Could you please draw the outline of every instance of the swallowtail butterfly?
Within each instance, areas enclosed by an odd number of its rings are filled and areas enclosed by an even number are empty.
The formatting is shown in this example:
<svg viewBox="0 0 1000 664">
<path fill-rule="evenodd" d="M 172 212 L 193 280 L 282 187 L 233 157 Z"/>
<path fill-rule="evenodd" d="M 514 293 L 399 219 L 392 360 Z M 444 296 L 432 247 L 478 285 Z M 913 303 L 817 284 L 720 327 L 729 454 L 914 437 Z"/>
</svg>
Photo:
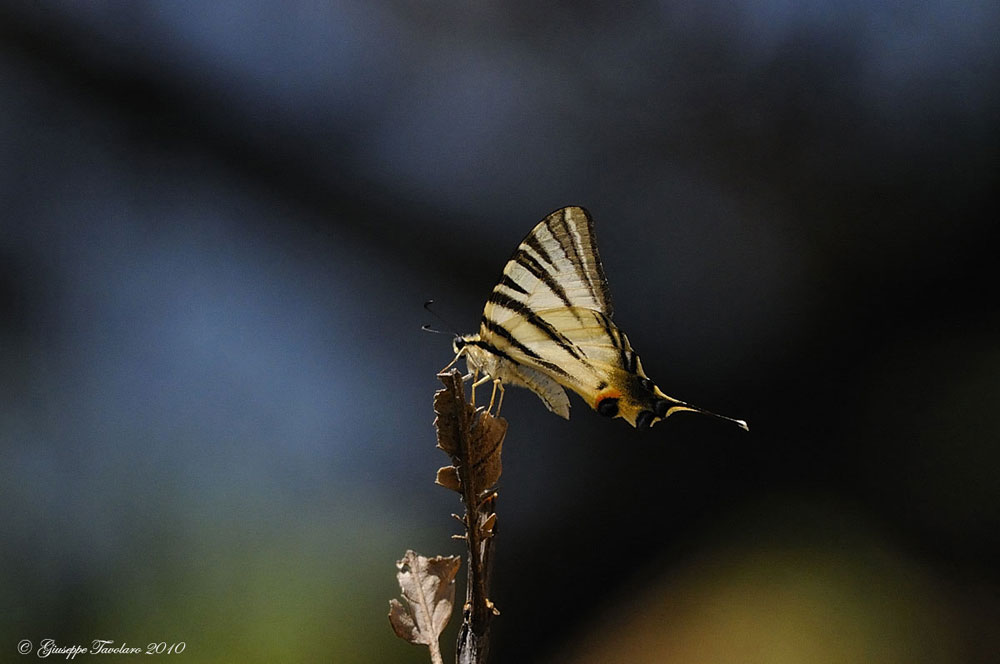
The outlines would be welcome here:
<svg viewBox="0 0 1000 664">
<path fill-rule="evenodd" d="M 664 394 L 645 374 L 641 362 L 624 333 L 612 321 L 612 305 L 603 268 L 594 238 L 593 223 L 589 213 L 581 207 L 566 207 L 549 214 L 525 237 L 503 270 L 502 277 L 487 300 L 478 333 L 454 338 L 455 361 L 464 356 L 471 374 L 479 378 L 474 387 L 493 380 L 495 397 L 499 387 L 501 403 L 504 384 L 525 387 L 537 394 L 549 410 L 568 419 L 570 404 L 564 388 L 574 391 L 602 416 L 623 418 L 636 428 L 647 428 L 677 412 L 692 411 L 730 420 L 747 430 L 746 422 L 711 413 Z"/>
</svg>

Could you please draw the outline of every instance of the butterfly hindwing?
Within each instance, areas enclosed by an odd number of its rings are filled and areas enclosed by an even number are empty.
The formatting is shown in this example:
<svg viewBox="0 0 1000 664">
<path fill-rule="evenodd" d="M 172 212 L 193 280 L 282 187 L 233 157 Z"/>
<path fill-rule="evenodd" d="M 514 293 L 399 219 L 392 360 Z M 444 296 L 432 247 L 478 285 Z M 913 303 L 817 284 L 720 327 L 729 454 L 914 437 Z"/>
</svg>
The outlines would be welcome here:
<svg viewBox="0 0 1000 664">
<path fill-rule="evenodd" d="M 627 338 L 606 315 L 600 312 L 581 308 L 555 308 L 534 312 L 539 320 L 559 333 L 559 339 L 554 339 L 538 325 L 520 319 L 509 331 L 518 344 L 504 347 L 504 351 L 518 364 L 534 368 L 551 376 L 553 380 L 580 395 L 589 405 L 603 414 L 608 414 L 608 403 L 602 410 L 602 402 L 611 398 L 615 403 L 613 415 L 619 415 L 635 425 L 644 410 L 655 414 L 659 400 L 669 399 L 656 388 L 644 373 L 638 356 L 632 348 Z"/>
<path fill-rule="evenodd" d="M 549 410 L 568 420 L 570 405 L 569 400 L 563 387 L 545 373 L 524 364 L 520 364 L 508 370 L 506 382 L 511 385 L 515 385 L 528 388 L 538 396 Z"/>
</svg>

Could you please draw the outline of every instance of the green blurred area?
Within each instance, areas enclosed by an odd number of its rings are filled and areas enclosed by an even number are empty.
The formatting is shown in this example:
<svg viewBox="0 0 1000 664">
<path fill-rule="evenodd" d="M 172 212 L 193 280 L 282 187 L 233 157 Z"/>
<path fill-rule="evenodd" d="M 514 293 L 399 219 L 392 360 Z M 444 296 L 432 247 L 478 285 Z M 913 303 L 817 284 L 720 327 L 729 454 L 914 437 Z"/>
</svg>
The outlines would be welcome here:
<svg viewBox="0 0 1000 664">
<path fill-rule="evenodd" d="M 791 662 L 814 663 L 859 662 L 985 662 L 998 645 L 996 635 L 969 641 L 970 634 L 985 636 L 984 628 L 995 621 L 998 606 L 994 600 L 974 612 L 955 598 L 960 589 L 902 551 L 847 506 L 830 503 L 802 504 L 800 497 L 776 497 L 770 505 L 754 505 L 722 532 L 713 533 L 700 555 L 682 566 L 659 573 L 650 569 L 649 583 L 635 589 L 582 631 L 578 643 L 550 661 L 597 662 Z"/>
</svg>

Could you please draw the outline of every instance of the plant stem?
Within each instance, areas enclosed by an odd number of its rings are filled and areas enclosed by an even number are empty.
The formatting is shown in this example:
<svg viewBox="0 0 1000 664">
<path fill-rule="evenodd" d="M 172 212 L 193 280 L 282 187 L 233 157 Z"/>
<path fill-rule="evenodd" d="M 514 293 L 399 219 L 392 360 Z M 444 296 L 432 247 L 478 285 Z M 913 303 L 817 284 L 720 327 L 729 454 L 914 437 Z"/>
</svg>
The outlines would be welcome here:
<svg viewBox="0 0 1000 664">
<path fill-rule="evenodd" d="M 473 431 L 487 415 L 480 411 L 473 411 L 467 406 L 463 382 L 459 371 L 453 370 L 448 374 L 440 376 L 455 402 L 455 411 L 459 413 L 458 434 L 458 456 L 460 460 L 457 466 L 461 487 L 461 497 L 466 509 L 464 521 L 468 551 L 468 562 L 466 600 L 457 645 L 457 664 L 485 664 L 489 649 L 490 625 L 495 611 L 489 597 L 490 571 L 495 529 L 488 533 L 484 532 L 484 525 L 493 513 L 497 494 L 479 492 L 473 473 L 476 455 L 473 449 L 474 440 Z"/>
</svg>

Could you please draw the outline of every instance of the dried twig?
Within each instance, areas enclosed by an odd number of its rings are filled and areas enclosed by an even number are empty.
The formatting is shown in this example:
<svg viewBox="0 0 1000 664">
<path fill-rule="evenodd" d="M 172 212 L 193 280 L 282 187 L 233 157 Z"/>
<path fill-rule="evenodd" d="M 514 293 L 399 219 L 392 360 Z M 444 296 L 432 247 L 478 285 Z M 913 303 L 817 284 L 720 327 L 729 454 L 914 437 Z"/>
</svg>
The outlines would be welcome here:
<svg viewBox="0 0 1000 664">
<path fill-rule="evenodd" d="M 499 613 L 489 597 L 489 584 L 496 523 L 495 505 L 497 496 L 493 489 L 502 471 L 500 457 L 507 426 L 506 420 L 493 417 L 482 409 L 477 410 L 466 402 L 461 373 L 455 370 L 438 376 L 446 388 L 435 393 L 434 406 L 437 414 L 438 446 L 452 457 L 453 465 L 438 470 L 438 483 L 459 492 L 466 509 L 463 521 L 469 556 L 466 602 L 457 647 L 458 664 L 485 663 L 489 647 L 489 629 L 492 618 Z"/>
<path fill-rule="evenodd" d="M 434 406 L 439 447 L 451 457 L 452 465 L 439 469 L 435 482 L 459 493 L 465 507 L 465 515 L 459 518 L 464 527 L 464 534 L 456 537 L 466 540 L 469 556 L 465 607 L 457 645 L 457 663 L 462 664 L 483 664 L 488 654 L 491 620 L 500 613 L 489 598 L 491 566 L 497 519 L 495 511 L 497 496 L 494 488 L 501 474 L 500 454 L 507 426 L 506 420 L 495 418 L 481 408 L 477 409 L 466 401 L 462 374 L 457 370 L 437 375 L 445 387 L 435 393 Z M 450 598 L 433 594 L 450 582 L 446 574 L 431 574 L 431 578 L 418 572 L 415 579 L 399 575 L 405 598 L 412 598 L 403 582 L 416 585 L 413 591 L 438 598 L 416 608 L 407 613 L 399 602 L 391 602 L 390 619 L 397 635 L 413 643 L 427 644 L 431 649 L 432 662 L 440 662 L 437 638 L 447 621 L 447 615 L 441 620 L 440 610 L 451 610 Z M 457 558 L 429 560 L 449 561 L 441 566 L 450 572 L 452 582 L 459 563 Z M 406 567 L 426 569 L 428 558 L 415 557 Z M 421 624 L 417 614 L 431 615 Z"/>
</svg>

